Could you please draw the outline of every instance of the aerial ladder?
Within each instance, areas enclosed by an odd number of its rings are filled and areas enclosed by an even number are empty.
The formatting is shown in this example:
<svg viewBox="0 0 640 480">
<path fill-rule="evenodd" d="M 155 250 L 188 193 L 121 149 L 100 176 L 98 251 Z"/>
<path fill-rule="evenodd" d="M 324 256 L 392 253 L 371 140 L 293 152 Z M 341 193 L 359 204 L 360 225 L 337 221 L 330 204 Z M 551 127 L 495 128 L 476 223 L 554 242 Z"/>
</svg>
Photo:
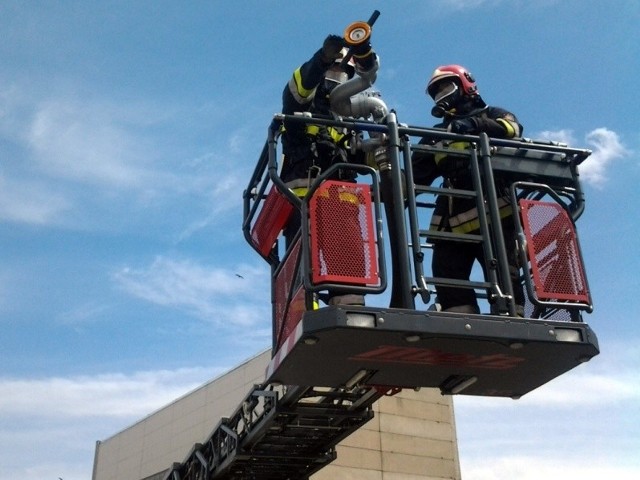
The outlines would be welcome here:
<svg viewBox="0 0 640 480">
<path fill-rule="evenodd" d="M 593 307 L 575 224 L 585 209 L 577 168 L 592 152 L 552 142 L 454 134 L 440 129 L 403 125 L 370 88 L 373 78 L 363 79 L 356 86 L 348 85 L 333 100 L 339 113 L 332 118 L 276 114 L 267 128 L 267 139 L 244 194 L 243 232 L 248 243 L 271 267 L 273 353 L 262 383 L 253 387 L 231 416 L 221 419 L 205 442 L 194 445 L 183 462 L 172 465 L 164 480 L 305 480 L 336 458 L 336 445 L 372 419 L 375 401 L 404 389 L 437 388 L 444 394 L 519 398 L 599 354 L 597 336 L 582 319 Z M 311 181 L 305 198 L 299 198 L 279 179 L 280 126 L 284 120 L 343 128 L 354 133 L 350 146 L 370 153 L 374 165 L 335 164 Z M 427 276 L 425 265 L 430 256 L 435 237 L 438 241 L 481 242 L 486 260 L 486 279 L 464 281 Z M 410 155 L 418 150 L 457 155 L 468 162 L 475 189 L 463 190 L 414 184 Z M 476 199 L 481 231 L 471 235 L 426 230 L 437 194 Z M 508 186 L 516 227 L 526 301 L 524 318 L 516 313 L 504 239 L 501 233 L 497 183 Z M 471 289 L 493 306 L 484 314 L 462 314 L 438 310 L 435 285 Z M 365 295 L 367 306 L 324 305 L 323 300 L 330 289 Z M 367 21 L 349 25 L 344 35 L 366 40 L 378 12 Z M 283 244 L 282 231 L 296 214 L 302 218 L 300 230 L 288 248 Z M 336 172 L 346 168 L 359 173 L 355 182 L 334 181 Z M 357 240 L 345 232 L 355 224 L 359 233 Z M 465 142 L 466 150 L 452 150 L 450 144 Z"/>
</svg>

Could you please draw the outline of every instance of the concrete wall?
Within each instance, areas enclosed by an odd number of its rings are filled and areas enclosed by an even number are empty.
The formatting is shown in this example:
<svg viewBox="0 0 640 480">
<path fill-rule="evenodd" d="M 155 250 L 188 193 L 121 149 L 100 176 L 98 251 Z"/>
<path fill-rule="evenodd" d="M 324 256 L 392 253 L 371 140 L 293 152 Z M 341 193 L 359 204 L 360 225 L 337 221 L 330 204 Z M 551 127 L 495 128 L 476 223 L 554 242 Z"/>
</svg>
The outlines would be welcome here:
<svg viewBox="0 0 640 480">
<path fill-rule="evenodd" d="M 406 390 L 395 396 L 383 398 L 374 405 L 375 418 L 340 444 L 337 449 L 338 459 L 313 476 L 313 480 L 332 480 L 336 478 L 343 480 L 389 480 L 460 479 L 459 463 L 451 397 L 444 397 L 436 390 L 424 389 L 419 392 Z M 264 371 L 270 359 L 270 351 L 258 355 L 222 376 L 177 400 L 119 433 L 96 444 L 93 480 L 136 480 L 162 478 L 162 473 L 174 462 L 184 460 L 194 443 L 203 442 L 217 425 L 221 417 L 231 415 L 254 384 L 264 381 Z"/>
</svg>

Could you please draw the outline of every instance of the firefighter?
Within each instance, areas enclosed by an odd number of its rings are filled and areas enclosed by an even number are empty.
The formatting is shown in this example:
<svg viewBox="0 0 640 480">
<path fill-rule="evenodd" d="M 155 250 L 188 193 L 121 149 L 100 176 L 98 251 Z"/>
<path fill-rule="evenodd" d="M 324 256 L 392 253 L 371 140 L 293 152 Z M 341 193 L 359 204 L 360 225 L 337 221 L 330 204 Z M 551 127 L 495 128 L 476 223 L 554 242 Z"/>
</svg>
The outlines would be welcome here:
<svg viewBox="0 0 640 480">
<path fill-rule="evenodd" d="M 329 35 L 324 41 L 322 47 L 307 61 L 294 71 L 292 77 L 284 88 L 282 113 L 289 115 L 299 112 L 308 112 L 314 115 L 331 116 L 329 96 L 336 86 L 352 78 L 356 72 L 356 66 L 366 71 L 375 59 L 375 53 L 368 43 L 358 48 L 348 62 L 342 62 L 348 51 L 343 37 L 336 35 Z M 329 126 L 320 126 L 285 120 L 282 127 L 282 147 L 284 159 L 280 176 L 289 188 L 299 197 L 305 197 L 310 183 L 319 174 L 335 163 L 365 163 L 366 157 L 363 151 L 351 152 L 348 142 L 352 132 Z M 332 305 L 341 304 L 364 305 L 364 296 L 333 291 L 329 295 L 328 303 Z M 301 226 L 298 212 L 284 230 L 287 249 Z M 333 179 L 348 181 L 354 181 L 357 175 L 352 170 L 340 168 Z M 357 223 L 345 219 L 344 224 L 336 227 L 343 228 L 353 224 L 353 235 L 349 235 L 345 232 L 346 237 L 361 237 Z"/>
<path fill-rule="evenodd" d="M 426 92 L 435 102 L 430 114 L 442 120 L 434 127 L 444 128 L 453 133 L 476 135 L 482 132 L 493 138 L 512 138 L 521 136 L 523 128 L 513 113 L 501 108 L 487 105 L 480 95 L 474 78 L 468 70 L 458 65 L 447 65 L 436 68 L 428 82 Z M 413 152 L 412 165 L 416 184 L 429 185 L 438 177 L 442 177 L 446 188 L 474 190 L 467 157 L 425 152 Z M 434 276 L 460 280 L 468 280 L 475 260 L 479 261 L 486 277 L 486 266 L 482 245 L 478 243 L 439 240 L 434 242 L 432 268 Z M 429 230 L 466 234 L 479 232 L 479 222 L 475 199 L 458 198 L 441 195 L 437 199 Z M 524 293 L 521 284 L 514 223 L 507 188 L 496 177 L 496 186 L 498 190 L 498 201 L 510 272 L 514 293 L 517 315 L 524 316 Z M 472 289 L 436 286 L 437 297 L 442 310 L 463 313 L 480 313 L 475 293 Z M 464 142 L 453 142 L 447 146 L 452 149 L 465 149 L 469 145 Z M 423 138 L 420 143 L 430 142 Z"/>
</svg>

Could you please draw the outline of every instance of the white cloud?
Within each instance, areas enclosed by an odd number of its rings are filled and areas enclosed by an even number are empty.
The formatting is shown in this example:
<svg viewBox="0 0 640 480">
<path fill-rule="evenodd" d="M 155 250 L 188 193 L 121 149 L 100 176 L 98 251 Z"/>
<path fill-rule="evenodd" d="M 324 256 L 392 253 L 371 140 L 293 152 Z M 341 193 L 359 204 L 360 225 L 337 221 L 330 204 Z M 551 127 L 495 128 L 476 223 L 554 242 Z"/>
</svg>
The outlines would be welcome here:
<svg viewBox="0 0 640 480">
<path fill-rule="evenodd" d="M 441 0 L 441 3 L 445 6 L 452 8 L 456 10 L 465 10 L 478 8 L 482 6 L 488 6 L 500 4 L 502 0 Z"/>
<path fill-rule="evenodd" d="M 592 150 L 592 154 L 580 165 L 579 172 L 582 180 L 596 187 L 601 187 L 607 182 L 607 169 L 611 168 L 613 162 L 630 154 L 620 140 L 618 134 L 606 128 L 597 128 L 588 133 L 585 137 L 586 142 Z M 564 129 L 556 131 L 543 131 L 537 137 L 544 139 L 561 143 L 571 146 L 576 146 L 578 143 L 574 137 L 573 131 Z"/>
<path fill-rule="evenodd" d="M 217 268 L 207 268 L 187 260 L 177 260 L 159 256 L 146 268 L 136 269 L 125 267 L 116 272 L 113 277 L 117 284 L 131 295 L 161 306 L 182 309 L 203 320 L 214 322 L 218 325 L 245 326 L 264 322 L 264 318 L 271 318 L 268 312 L 270 287 L 267 268 L 240 265 L 234 271 Z"/>
<path fill-rule="evenodd" d="M 56 223 L 71 207 L 69 200 L 62 194 L 52 190 L 45 184 L 38 182 L 7 181 L 4 175 L 0 179 L 0 220 L 37 225 Z"/>
<path fill-rule="evenodd" d="M 87 301 L 73 307 L 57 316 L 57 320 L 64 325 L 79 325 L 88 322 L 105 314 L 109 310 L 108 306 L 95 301 Z"/>
<path fill-rule="evenodd" d="M 575 455 L 572 451 L 571 445 L 567 445 L 566 451 L 559 451 L 554 455 L 537 456 L 533 454 L 529 455 L 515 455 L 507 453 L 497 453 L 496 457 L 465 466 L 462 461 L 462 477 L 477 480 L 508 480 L 516 478 L 520 480 L 601 480 L 605 479 L 630 480 L 638 478 L 639 466 L 615 464 L 611 458 L 604 458 L 591 455 L 587 456 Z"/>
<path fill-rule="evenodd" d="M 597 187 L 603 186 L 607 179 L 606 171 L 614 161 L 628 155 L 628 152 L 621 142 L 616 132 L 604 128 L 598 128 L 587 134 L 586 139 L 587 143 L 593 147 L 593 153 L 579 168 L 580 174 L 587 182 Z"/>
<path fill-rule="evenodd" d="M 148 414 L 173 400 L 201 384 L 215 372 L 210 369 L 200 367 L 171 371 L 158 371 L 138 372 L 131 374 L 105 374 L 93 376 L 61 377 L 34 379 L 0 378 L 0 417 L 6 418 L 25 417 L 35 417 L 60 420 L 87 417 L 120 417 L 135 419 Z M 217 373 L 223 373 L 221 367 Z"/>
<path fill-rule="evenodd" d="M 536 138 L 538 138 L 568 145 L 575 145 L 576 141 L 573 135 L 573 130 L 562 129 L 555 131 L 543 131 L 536 135 Z"/>
<path fill-rule="evenodd" d="M 125 104 L 83 96 L 67 87 L 43 97 L 14 85 L 9 87 L 0 85 L 0 139 L 12 148 L 0 167 L 0 220 L 40 225 L 75 223 L 85 228 L 95 222 L 95 210 L 101 208 L 110 213 L 122 208 L 138 210 L 164 209 L 165 204 L 181 206 L 189 202 L 191 215 L 181 217 L 189 225 L 176 227 L 176 231 L 184 231 L 178 238 L 183 239 L 219 220 L 221 215 L 235 208 L 239 211 L 242 191 L 246 185 L 253 162 L 243 163 L 237 161 L 243 154 L 242 132 L 216 132 L 220 139 L 211 139 L 214 144 L 224 145 L 209 154 L 202 155 L 194 162 L 189 159 L 194 147 L 183 131 L 189 131 L 188 122 L 207 123 L 202 119 L 194 120 L 192 112 L 173 105 L 149 106 L 143 103 Z M 173 124 L 175 137 L 167 137 L 162 130 Z M 95 207 L 91 215 L 87 213 L 90 207 Z M 99 222 L 101 229 L 109 226 Z M 184 129 L 175 132 L 177 125 Z"/>
<path fill-rule="evenodd" d="M 0 417 L 2 421 L 0 428 L 0 479 L 7 480 L 18 478 L 25 480 L 37 480 L 62 477 L 66 480 L 85 480 L 91 477 L 91 472 L 95 442 L 111 435 L 170 403 L 218 375 L 227 372 L 226 366 L 185 368 L 176 370 L 146 371 L 127 374 L 115 373 L 86 376 L 56 377 L 29 379 L 0 377 Z"/>
<path fill-rule="evenodd" d="M 126 112 L 118 112 L 118 109 L 97 103 L 86 102 L 81 104 L 67 100 L 49 100 L 38 106 L 27 134 L 27 141 L 41 169 L 52 177 L 70 179 L 88 184 L 115 185 L 121 188 L 139 187 L 153 180 L 153 175 L 143 167 L 143 162 L 151 160 L 144 155 L 141 140 L 129 132 L 134 125 L 127 125 Z"/>
</svg>

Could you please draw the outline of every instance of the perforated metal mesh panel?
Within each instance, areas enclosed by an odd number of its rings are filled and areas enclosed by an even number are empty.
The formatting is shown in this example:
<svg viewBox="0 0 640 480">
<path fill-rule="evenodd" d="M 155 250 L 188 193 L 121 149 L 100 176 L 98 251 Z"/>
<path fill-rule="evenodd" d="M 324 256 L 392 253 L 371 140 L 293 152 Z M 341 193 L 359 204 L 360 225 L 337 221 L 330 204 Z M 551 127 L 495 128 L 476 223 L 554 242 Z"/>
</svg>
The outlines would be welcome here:
<svg viewBox="0 0 640 480">
<path fill-rule="evenodd" d="M 335 181 L 326 181 L 315 193 L 309 204 L 309 218 L 311 255 L 311 280 L 313 284 L 332 283 L 341 283 L 355 285 L 378 285 L 378 259 L 376 238 L 374 234 L 374 225 L 370 185 Z"/>
<path fill-rule="evenodd" d="M 264 257 L 268 256 L 278 236 L 289 220 L 293 211 L 293 205 L 286 199 L 284 195 L 274 188 L 272 188 L 267 196 L 251 231 L 251 238 L 255 247 Z"/>
<path fill-rule="evenodd" d="M 545 202 L 522 199 L 518 202 L 521 208 L 522 223 L 527 242 L 527 249 L 536 295 L 540 301 L 563 301 L 581 303 L 589 303 L 590 301 L 586 277 L 572 220 L 562 206 L 553 202 Z"/>
<path fill-rule="evenodd" d="M 279 347 L 286 338 L 295 328 L 302 317 L 305 310 L 305 290 L 301 285 L 299 279 L 295 278 L 296 273 L 295 268 L 300 251 L 300 241 L 297 241 L 274 281 L 274 315 L 276 346 Z M 288 304 L 289 295 L 291 291 L 295 292 L 292 296 L 292 301 Z"/>
</svg>

